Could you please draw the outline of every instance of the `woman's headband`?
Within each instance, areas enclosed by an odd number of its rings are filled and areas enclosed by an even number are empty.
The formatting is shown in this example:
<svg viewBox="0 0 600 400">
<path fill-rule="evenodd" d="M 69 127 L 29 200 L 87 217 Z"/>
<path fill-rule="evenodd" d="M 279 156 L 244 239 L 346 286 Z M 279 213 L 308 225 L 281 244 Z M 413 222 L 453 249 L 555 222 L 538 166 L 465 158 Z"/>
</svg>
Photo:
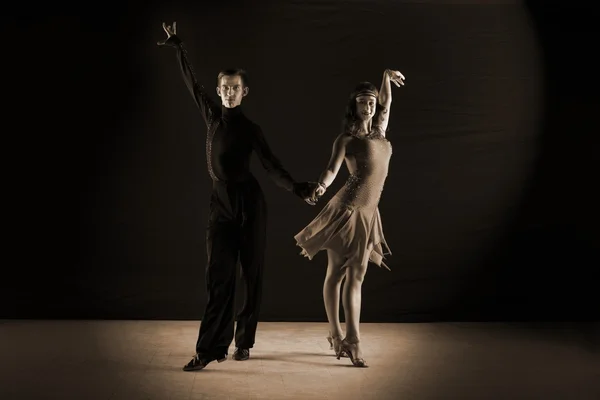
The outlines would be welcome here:
<svg viewBox="0 0 600 400">
<path fill-rule="evenodd" d="M 356 94 L 352 97 L 356 98 L 362 96 L 369 96 L 378 97 L 378 93 L 375 91 L 369 89 L 366 89 L 362 90 L 354 93 Z"/>
</svg>

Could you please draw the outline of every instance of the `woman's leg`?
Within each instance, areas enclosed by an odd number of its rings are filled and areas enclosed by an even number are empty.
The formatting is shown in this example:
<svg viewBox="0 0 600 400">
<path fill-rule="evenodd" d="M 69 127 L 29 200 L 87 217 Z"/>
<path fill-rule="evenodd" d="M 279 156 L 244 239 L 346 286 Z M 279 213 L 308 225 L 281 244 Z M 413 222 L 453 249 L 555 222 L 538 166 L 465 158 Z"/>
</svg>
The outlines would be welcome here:
<svg viewBox="0 0 600 400">
<path fill-rule="evenodd" d="M 362 354 L 359 343 L 360 339 L 360 330 L 359 328 L 362 296 L 361 295 L 363 281 L 367 270 L 368 262 L 368 258 L 360 264 L 356 265 L 350 265 L 346 270 L 346 279 L 343 290 L 342 297 L 346 326 L 346 341 L 351 345 L 352 354 L 354 359 L 362 359 Z M 370 254 L 371 249 L 369 248 L 366 254 Z"/>
<path fill-rule="evenodd" d="M 323 292 L 324 304 L 329 322 L 330 334 L 331 337 L 335 338 L 343 335 L 339 317 L 340 291 L 341 285 L 345 275 L 345 271 L 341 268 L 345 261 L 345 258 L 331 250 L 327 250 L 328 258 L 328 265 L 323 287 Z"/>
</svg>

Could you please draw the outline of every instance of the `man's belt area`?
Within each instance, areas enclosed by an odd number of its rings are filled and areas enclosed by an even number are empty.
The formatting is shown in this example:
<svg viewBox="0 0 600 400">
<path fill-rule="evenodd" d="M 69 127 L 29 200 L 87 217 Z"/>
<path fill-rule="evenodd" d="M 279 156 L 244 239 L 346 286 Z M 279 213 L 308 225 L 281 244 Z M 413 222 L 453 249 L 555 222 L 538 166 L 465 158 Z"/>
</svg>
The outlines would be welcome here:
<svg viewBox="0 0 600 400">
<path fill-rule="evenodd" d="M 255 178 L 250 171 L 248 171 L 234 177 L 230 177 L 226 179 L 222 179 L 212 175 L 213 185 L 222 185 L 242 183 L 250 181 L 255 180 Z"/>
</svg>

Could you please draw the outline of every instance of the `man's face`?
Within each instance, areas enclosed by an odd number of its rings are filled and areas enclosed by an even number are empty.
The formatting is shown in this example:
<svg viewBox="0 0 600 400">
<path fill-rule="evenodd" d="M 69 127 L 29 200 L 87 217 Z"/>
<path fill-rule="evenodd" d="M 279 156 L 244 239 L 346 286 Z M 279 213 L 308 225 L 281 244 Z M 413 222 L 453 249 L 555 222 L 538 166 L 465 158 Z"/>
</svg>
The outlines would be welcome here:
<svg viewBox="0 0 600 400">
<path fill-rule="evenodd" d="M 242 82 L 242 78 L 238 75 L 232 76 L 221 76 L 220 87 L 217 87 L 217 93 L 221 98 L 223 106 L 227 108 L 234 108 L 240 105 L 244 96 L 248 95 L 249 88 L 244 86 Z"/>
</svg>

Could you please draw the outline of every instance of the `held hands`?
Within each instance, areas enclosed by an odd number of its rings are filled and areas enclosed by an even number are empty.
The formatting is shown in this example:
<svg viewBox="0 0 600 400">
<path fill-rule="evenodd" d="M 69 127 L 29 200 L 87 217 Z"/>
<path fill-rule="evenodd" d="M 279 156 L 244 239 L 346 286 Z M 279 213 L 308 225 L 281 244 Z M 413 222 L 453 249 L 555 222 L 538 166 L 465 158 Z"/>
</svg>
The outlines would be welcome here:
<svg viewBox="0 0 600 400">
<path fill-rule="evenodd" d="M 162 26 L 167 35 L 167 38 L 161 41 L 157 42 L 158 45 L 161 46 L 165 45 L 168 40 L 171 36 L 176 35 L 176 21 L 175 23 L 174 21 L 172 25 L 167 25 L 163 21 Z"/>
<path fill-rule="evenodd" d="M 312 190 L 311 198 L 310 198 L 315 204 L 326 191 L 326 187 L 321 183 L 317 183 L 317 185 L 313 191 Z"/>
<path fill-rule="evenodd" d="M 385 72 L 388 77 L 389 77 L 390 81 L 394 83 L 397 87 L 403 86 L 404 84 L 405 77 L 404 76 L 401 72 L 393 70 L 388 69 L 387 68 Z"/>
<path fill-rule="evenodd" d="M 313 193 L 319 185 L 317 182 L 299 182 L 295 183 L 294 182 L 293 193 L 302 199 L 307 203 L 311 205 L 316 205 L 316 199 L 313 199 Z"/>
</svg>

